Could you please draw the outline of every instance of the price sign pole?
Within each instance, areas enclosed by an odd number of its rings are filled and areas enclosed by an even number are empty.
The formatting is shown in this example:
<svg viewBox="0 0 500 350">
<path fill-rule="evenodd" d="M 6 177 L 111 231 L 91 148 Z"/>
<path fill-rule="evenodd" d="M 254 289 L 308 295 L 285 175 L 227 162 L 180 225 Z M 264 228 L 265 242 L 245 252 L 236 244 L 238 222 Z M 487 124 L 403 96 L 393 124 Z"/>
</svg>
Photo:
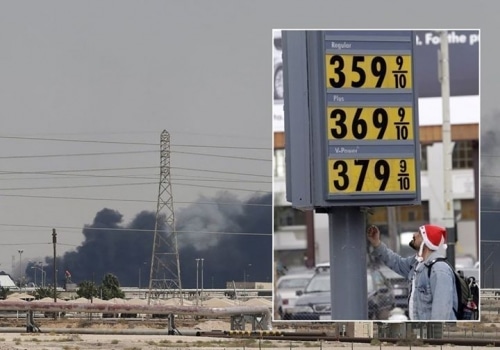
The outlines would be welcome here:
<svg viewBox="0 0 500 350">
<path fill-rule="evenodd" d="M 418 132 L 418 115 L 413 72 L 413 56 L 414 34 L 410 31 L 329 31 L 283 32 L 284 56 L 286 158 L 287 170 L 287 199 L 295 208 L 312 209 L 329 215 L 331 293 L 332 320 L 368 320 L 367 290 L 366 227 L 365 207 L 420 204 L 420 148 Z"/>
</svg>

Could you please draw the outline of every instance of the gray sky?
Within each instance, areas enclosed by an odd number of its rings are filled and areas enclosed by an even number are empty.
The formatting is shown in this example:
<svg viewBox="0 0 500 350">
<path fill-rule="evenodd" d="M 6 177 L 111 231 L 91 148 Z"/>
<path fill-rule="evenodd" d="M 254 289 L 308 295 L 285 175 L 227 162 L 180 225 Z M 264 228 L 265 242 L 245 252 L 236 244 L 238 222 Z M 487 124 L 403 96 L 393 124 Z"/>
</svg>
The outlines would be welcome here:
<svg viewBox="0 0 500 350">
<path fill-rule="evenodd" d="M 23 260 L 52 253 L 52 244 L 32 244 L 51 241 L 51 227 L 57 228 L 60 253 L 79 244 L 82 238 L 81 228 L 92 221 L 96 212 L 105 207 L 120 210 L 126 223 L 141 210 L 155 210 L 158 191 L 159 144 L 161 131 L 166 128 L 171 134 L 172 152 L 172 177 L 175 208 L 185 207 L 201 194 L 209 196 L 222 188 L 242 189 L 235 192 L 242 197 L 257 191 L 271 191 L 271 126 L 269 114 L 271 83 L 264 89 L 256 89 L 253 83 L 259 74 L 266 78 L 267 70 L 255 71 L 255 65 L 266 67 L 269 59 L 269 40 L 264 29 L 260 38 L 253 38 L 253 33 L 234 30 L 239 18 L 227 15 L 226 28 L 219 26 L 213 15 L 224 17 L 220 10 L 203 4 L 180 6 L 170 2 L 36 2 L 12 3 L 0 10 L 0 107 L 3 122 L 0 132 L 0 196 L 1 267 L 10 270 L 12 255 L 18 263 L 18 249 L 24 249 Z M 64 141 L 35 140 L 31 138 L 116 141 L 130 144 L 91 143 Z M 77 171 L 69 174 L 80 176 L 44 175 L 40 171 Z M 121 199 L 134 201 L 66 199 L 46 197 Z M 253 159 L 242 159 L 195 155 L 202 153 Z M 127 168 L 143 168 L 111 171 L 87 171 L 91 169 Z M 82 153 L 109 153 L 90 156 L 70 156 Z M 208 146 L 243 147 L 243 149 L 221 149 Z M 145 185 L 109 186 L 132 183 L 149 183 Z M 109 154 L 111 152 L 138 152 L 143 153 Z M 80 175 L 105 175 L 109 177 L 89 177 Z M 11 172 L 35 172 L 39 174 L 20 174 Z M 217 171 L 213 172 L 190 170 L 186 168 Z M 228 172 L 254 175 L 235 175 Z M 208 181 L 222 178 L 231 180 Z"/>
<path fill-rule="evenodd" d="M 367 2 L 362 12 L 359 5 L 343 5 L 337 1 L 316 1 L 313 8 L 306 1 L 226 1 L 13 1 L 0 3 L 0 215 L 0 269 L 10 270 L 12 255 L 18 261 L 18 249 L 24 249 L 23 260 L 51 254 L 50 236 L 52 226 L 59 231 L 60 253 L 81 243 L 81 226 L 92 222 L 96 212 L 105 207 L 121 211 L 127 224 L 140 210 L 155 210 L 156 205 L 159 156 L 157 146 L 162 129 L 170 130 L 173 152 L 206 153 L 255 159 L 237 159 L 177 153 L 172 154 L 174 199 L 176 208 L 180 208 L 197 199 L 199 194 L 213 195 L 218 189 L 192 186 L 216 186 L 246 190 L 234 192 L 243 197 L 257 191 L 271 191 L 272 103 L 272 28 L 431 28 L 481 28 L 482 70 L 490 72 L 482 79 L 482 111 L 491 115 L 498 105 L 495 91 L 499 91 L 498 65 L 493 63 L 498 51 L 495 36 L 498 31 L 498 22 L 484 16 L 497 12 L 484 8 L 463 8 L 465 2 L 443 1 L 438 7 L 431 1 L 420 2 L 412 8 L 411 15 L 395 1 L 385 1 L 393 6 L 390 11 L 379 6 L 379 2 Z M 38 174 L 53 170 L 76 171 L 71 174 L 112 175 L 116 177 L 88 177 Z M 193 171 L 178 168 L 189 168 L 256 175 L 255 176 Z M 129 144 L 85 143 L 74 140 L 117 141 Z M 122 200 L 92 200 L 49 198 L 45 197 L 101 198 Z M 101 172 L 87 170 L 132 167 L 142 168 Z M 223 182 L 203 181 L 214 177 L 240 180 Z M 148 185 L 108 186 L 112 184 L 128 184 L 147 181 Z M 221 149 L 208 146 L 238 146 L 244 149 Z M 68 156 L 82 153 L 102 153 L 94 156 Z M 36 140 L 32 138 L 73 140 L 69 141 Z M 75 187 L 84 185 L 109 185 L 105 187 Z M 108 154 L 112 152 L 138 152 L 142 153 Z M 141 176 L 137 180 L 122 176 Z M 205 147 L 185 147 L 180 145 L 193 145 Z"/>
</svg>

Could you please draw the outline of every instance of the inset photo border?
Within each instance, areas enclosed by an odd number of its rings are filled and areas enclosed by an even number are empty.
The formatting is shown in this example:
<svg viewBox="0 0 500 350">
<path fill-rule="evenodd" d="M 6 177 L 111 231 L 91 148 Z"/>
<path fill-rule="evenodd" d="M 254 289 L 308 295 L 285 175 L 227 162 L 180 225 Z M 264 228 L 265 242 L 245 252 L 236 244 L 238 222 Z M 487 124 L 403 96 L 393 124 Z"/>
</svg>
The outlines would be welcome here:
<svg viewBox="0 0 500 350">
<path fill-rule="evenodd" d="M 272 29 L 273 160 L 273 203 L 274 213 L 273 256 L 274 265 L 273 320 L 287 322 L 336 321 L 455 321 L 452 305 L 469 290 L 470 296 L 465 313 L 458 321 L 479 321 L 479 291 L 490 283 L 487 276 L 482 281 L 479 266 L 481 251 L 479 222 L 480 120 L 480 29 L 363 29 Z M 447 257 L 446 261 L 438 261 L 430 270 L 425 266 L 438 256 Z M 465 285 L 461 288 L 453 273 L 464 278 Z M 379 240 L 372 237 L 372 226 L 376 227 Z M 459 295 L 454 294 L 457 289 L 464 291 Z"/>
</svg>

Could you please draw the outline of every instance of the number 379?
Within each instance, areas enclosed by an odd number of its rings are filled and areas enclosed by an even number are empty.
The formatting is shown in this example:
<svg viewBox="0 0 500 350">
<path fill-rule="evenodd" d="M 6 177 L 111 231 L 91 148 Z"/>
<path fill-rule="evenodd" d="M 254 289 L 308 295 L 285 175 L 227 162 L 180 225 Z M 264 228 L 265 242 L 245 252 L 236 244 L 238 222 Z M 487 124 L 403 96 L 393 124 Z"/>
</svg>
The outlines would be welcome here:
<svg viewBox="0 0 500 350">
<path fill-rule="evenodd" d="M 414 173 L 414 159 L 400 159 L 394 158 L 392 159 L 346 159 L 330 160 L 329 166 L 331 167 L 330 178 L 331 184 L 330 191 L 335 192 L 390 192 L 409 191 L 414 190 L 414 185 L 411 178 Z"/>
</svg>

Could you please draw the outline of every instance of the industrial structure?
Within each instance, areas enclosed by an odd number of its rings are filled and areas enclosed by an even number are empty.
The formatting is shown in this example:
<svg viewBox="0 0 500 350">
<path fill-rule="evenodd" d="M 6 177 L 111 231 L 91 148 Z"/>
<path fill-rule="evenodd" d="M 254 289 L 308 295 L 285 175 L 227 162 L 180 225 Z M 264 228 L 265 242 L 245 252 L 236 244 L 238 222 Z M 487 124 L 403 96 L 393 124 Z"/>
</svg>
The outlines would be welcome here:
<svg viewBox="0 0 500 350">
<path fill-rule="evenodd" d="M 180 276 L 180 266 L 174 215 L 173 198 L 171 182 L 170 153 L 170 134 L 165 130 L 161 133 L 160 148 L 160 176 L 155 225 L 149 284 L 148 305 L 151 305 L 151 298 L 157 297 L 168 294 L 171 295 L 178 294 L 182 302 L 182 288 Z"/>
</svg>

